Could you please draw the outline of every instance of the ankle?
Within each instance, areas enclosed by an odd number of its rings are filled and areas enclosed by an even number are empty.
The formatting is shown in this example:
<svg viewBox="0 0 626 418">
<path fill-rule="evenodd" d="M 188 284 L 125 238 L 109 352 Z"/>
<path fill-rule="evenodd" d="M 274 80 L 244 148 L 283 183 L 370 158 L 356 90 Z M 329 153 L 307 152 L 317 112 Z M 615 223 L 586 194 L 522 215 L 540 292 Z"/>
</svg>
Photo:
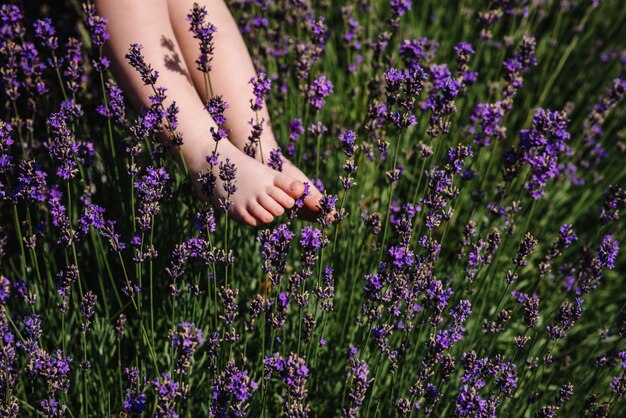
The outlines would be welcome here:
<svg viewBox="0 0 626 418">
<path fill-rule="evenodd" d="M 191 173 L 197 174 L 209 168 L 209 163 L 208 159 L 213 153 L 216 150 L 219 159 L 221 160 L 220 155 L 224 156 L 225 155 L 232 159 L 233 159 L 233 151 L 239 153 L 228 140 L 223 140 L 216 144 L 216 143 L 210 136 L 204 135 L 203 137 L 193 140 L 191 140 L 183 150 L 183 154 L 188 168 Z"/>
</svg>

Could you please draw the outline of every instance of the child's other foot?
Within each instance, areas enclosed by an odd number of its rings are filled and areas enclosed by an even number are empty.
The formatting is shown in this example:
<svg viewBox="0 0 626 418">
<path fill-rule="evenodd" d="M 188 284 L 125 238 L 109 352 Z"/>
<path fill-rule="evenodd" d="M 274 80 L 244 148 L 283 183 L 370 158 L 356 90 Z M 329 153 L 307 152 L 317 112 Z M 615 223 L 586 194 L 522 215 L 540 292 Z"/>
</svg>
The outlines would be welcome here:
<svg viewBox="0 0 626 418">
<path fill-rule="evenodd" d="M 300 197 L 304 192 L 304 186 L 303 182 L 285 173 L 277 172 L 244 154 L 227 141 L 221 141 L 218 147 L 219 161 L 229 160 L 236 168 L 235 180 L 236 192 L 229 197 L 232 204 L 229 213 L 232 218 L 239 222 L 252 226 L 272 222 L 275 217 L 283 215 L 286 209 L 293 207 L 296 198 Z M 213 151 L 208 140 L 206 148 L 198 150 L 192 157 L 187 158 L 195 190 L 206 200 L 206 197 L 202 191 L 202 185 L 199 180 L 202 172 L 208 170 L 210 166 L 205 158 Z M 213 173 L 217 178 L 214 195 L 211 200 L 217 205 L 224 199 L 228 197 L 224 189 L 224 181 L 219 178 L 219 167 L 213 167 Z"/>
</svg>

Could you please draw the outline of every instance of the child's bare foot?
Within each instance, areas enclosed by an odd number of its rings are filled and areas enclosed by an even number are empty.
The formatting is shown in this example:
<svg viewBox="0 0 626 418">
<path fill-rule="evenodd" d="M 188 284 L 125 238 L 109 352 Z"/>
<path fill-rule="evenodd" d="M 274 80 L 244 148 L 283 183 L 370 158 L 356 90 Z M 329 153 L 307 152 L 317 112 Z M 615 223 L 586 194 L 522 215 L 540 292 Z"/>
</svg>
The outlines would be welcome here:
<svg viewBox="0 0 626 418">
<path fill-rule="evenodd" d="M 224 189 L 224 181 L 219 178 L 219 166 L 213 167 L 213 173 L 217 178 L 212 199 L 213 203 L 217 205 L 227 197 L 232 204 L 229 213 L 232 218 L 239 222 L 252 226 L 256 226 L 273 221 L 274 217 L 283 215 L 286 209 L 293 207 L 296 198 L 300 197 L 304 192 L 304 184 L 291 176 L 276 171 L 247 156 L 228 141 L 224 140 L 218 146 L 219 161 L 224 162 L 228 159 L 236 168 L 235 183 L 237 190 L 230 197 Z M 212 151 L 208 140 L 206 148 L 197 150 L 191 158 L 187 157 L 188 163 L 194 186 L 197 192 L 206 199 L 200 179 L 202 172 L 206 172 L 211 167 L 205 159 Z"/>
<path fill-rule="evenodd" d="M 236 23 L 224 2 L 203 0 L 168 0 L 171 23 L 197 93 L 205 104 L 211 97 L 220 96 L 229 106 L 225 113 L 225 122 L 223 127 L 229 132 L 228 139 L 237 149 L 243 152 L 252 129 L 246 121 L 255 120 L 263 120 L 263 132 L 260 139 L 266 165 L 270 150 L 278 148 L 272 132 L 266 105 L 257 104 L 254 109 L 249 99 L 254 99 L 250 80 L 257 75 L 243 39 Z M 204 23 L 213 25 L 217 30 L 212 35 L 213 49 L 210 74 L 211 88 L 210 93 L 205 75 L 198 70 L 196 61 L 200 52 L 195 34 L 190 29 L 187 16 L 191 9 L 202 10 L 206 14 Z M 305 219 L 314 220 L 318 211 L 319 199 L 323 196 L 311 185 L 311 195 L 305 200 L 303 208 L 297 214 Z M 283 175 L 304 182 L 310 182 L 307 176 L 291 163 L 286 162 L 283 167 Z M 245 187 L 243 177 L 237 180 L 238 187 Z M 254 185 L 260 179 L 252 177 L 250 185 Z M 257 162 L 262 162 L 258 151 L 256 157 Z M 255 100 L 261 100 L 259 95 Z"/>
<path fill-rule="evenodd" d="M 301 218 L 311 221 L 315 220 L 319 211 L 319 202 L 322 197 L 322 193 L 317 189 L 309 178 L 295 165 L 283 155 L 281 155 L 282 164 L 281 173 L 304 183 L 308 183 L 310 187 L 309 189 L 310 195 L 304 201 L 304 206 L 297 215 Z M 265 165 L 273 165 L 269 162 L 272 161 L 271 153 L 276 150 L 280 149 L 270 130 L 271 126 L 267 123 L 260 141 L 260 146 L 256 147 L 255 160 L 259 162 L 263 161 Z M 246 141 L 236 138 L 229 138 L 232 143 L 239 149 L 243 151 L 246 145 Z M 261 149 L 263 153 L 263 158 L 261 158 Z"/>
</svg>

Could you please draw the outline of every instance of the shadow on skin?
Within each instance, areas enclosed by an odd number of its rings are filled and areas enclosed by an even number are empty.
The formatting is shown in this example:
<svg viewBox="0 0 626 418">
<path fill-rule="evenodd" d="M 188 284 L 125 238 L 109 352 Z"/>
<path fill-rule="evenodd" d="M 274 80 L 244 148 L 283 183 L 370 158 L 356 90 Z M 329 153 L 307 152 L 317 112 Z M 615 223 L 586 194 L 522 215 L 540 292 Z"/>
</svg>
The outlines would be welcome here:
<svg viewBox="0 0 626 418">
<path fill-rule="evenodd" d="M 164 55 L 164 64 L 167 69 L 182 75 L 191 83 L 191 79 L 189 74 L 183 65 L 180 57 L 174 48 L 174 44 L 172 40 L 164 36 L 162 36 L 160 40 L 161 46 L 170 52 Z"/>
</svg>

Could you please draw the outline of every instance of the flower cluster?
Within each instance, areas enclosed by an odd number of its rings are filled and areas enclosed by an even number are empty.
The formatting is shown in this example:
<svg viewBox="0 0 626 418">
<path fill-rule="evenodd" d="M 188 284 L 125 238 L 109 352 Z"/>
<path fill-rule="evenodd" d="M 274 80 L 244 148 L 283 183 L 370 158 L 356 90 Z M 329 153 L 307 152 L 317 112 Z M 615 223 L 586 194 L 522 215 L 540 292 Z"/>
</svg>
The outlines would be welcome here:
<svg viewBox="0 0 626 418">
<path fill-rule="evenodd" d="M 177 356 L 175 372 L 182 375 L 187 373 L 191 366 L 191 361 L 194 353 L 204 342 L 203 332 L 192 323 L 184 322 L 179 324 L 177 329 L 170 332 L 169 336 L 172 346 L 177 351 Z"/>
<path fill-rule="evenodd" d="M 165 185 L 169 179 L 169 175 L 163 166 L 158 168 L 152 167 L 147 167 L 146 174 L 140 177 L 134 184 L 135 189 L 139 200 L 137 222 L 141 230 L 148 230 L 155 216 L 159 213 L 160 207 L 159 201 L 163 198 Z"/>
<path fill-rule="evenodd" d="M 309 376 L 309 369 L 304 359 L 293 353 L 291 353 L 287 358 L 283 358 L 275 354 L 266 357 L 264 360 L 265 369 L 268 373 L 268 378 L 272 373 L 276 373 L 282 380 L 285 386 L 285 393 L 288 397 L 283 406 L 285 415 L 289 417 L 307 417 L 310 411 L 310 407 L 306 402 L 308 391 L 306 388 L 307 380 Z"/>
<path fill-rule="evenodd" d="M 332 92 L 333 88 L 333 84 L 325 77 L 327 76 L 322 75 L 315 79 L 312 83 L 309 90 L 308 95 L 309 104 L 315 109 L 319 111 L 323 108 L 325 102 L 325 98 Z"/>
<path fill-rule="evenodd" d="M 357 350 L 355 347 L 351 346 L 349 350 L 350 363 L 351 367 L 352 385 L 348 396 L 351 402 L 350 407 L 342 411 L 343 416 L 353 418 L 357 416 L 359 409 L 362 405 L 366 395 L 370 383 L 369 372 L 369 366 L 363 361 L 358 359 Z"/>
<path fill-rule="evenodd" d="M 560 174 L 562 170 L 559 160 L 562 155 L 569 152 L 567 142 L 570 138 L 570 134 L 567 129 L 569 121 L 564 113 L 542 109 L 537 109 L 533 118 L 533 128 L 519 131 L 520 143 L 519 148 L 507 154 L 505 168 L 507 177 L 511 178 L 519 173 L 521 166 L 530 166 L 530 174 L 524 188 L 535 200 L 543 196 L 546 184 Z"/>
<path fill-rule="evenodd" d="M 143 46 L 135 43 L 130 45 L 129 52 L 125 56 L 129 63 L 140 75 L 142 80 L 145 85 L 155 85 L 158 78 L 158 72 L 154 70 L 150 64 L 146 62 L 141 52 Z"/>
<path fill-rule="evenodd" d="M 193 34 L 193 37 L 198 40 L 200 50 L 200 54 L 195 62 L 198 70 L 206 74 L 208 74 L 211 70 L 211 63 L 213 59 L 214 51 L 214 35 L 217 29 L 214 25 L 206 21 L 207 12 L 205 6 L 200 6 L 195 2 L 192 9 L 193 10 L 186 16 L 190 26 L 190 30 Z"/>
<path fill-rule="evenodd" d="M 253 392 L 258 389 L 258 385 L 254 380 L 250 378 L 247 371 L 239 369 L 233 362 L 229 362 L 221 373 L 215 379 L 213 383 L 212 390 L 211 416 L 226 416 L 230 414 L 237 417 L 247 416 L 249 400 Z"/>
</svg>

